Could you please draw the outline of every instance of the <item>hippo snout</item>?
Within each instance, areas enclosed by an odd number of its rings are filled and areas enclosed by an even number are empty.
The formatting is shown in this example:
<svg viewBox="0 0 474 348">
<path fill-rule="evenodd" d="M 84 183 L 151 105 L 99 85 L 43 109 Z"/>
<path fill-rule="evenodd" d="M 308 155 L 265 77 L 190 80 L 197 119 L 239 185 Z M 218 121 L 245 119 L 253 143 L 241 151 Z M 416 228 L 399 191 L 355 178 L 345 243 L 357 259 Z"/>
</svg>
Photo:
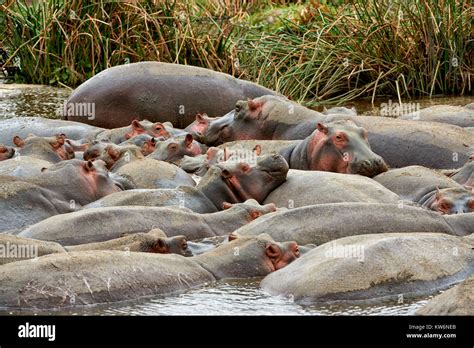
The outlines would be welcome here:
<svg viewBox="0 0 474 348">
<path fill-rule="evenodd" d="M 350 164 L 349 168 L 348 168 L 351 174 L 357 174 L 369 177 L 373 177 L 379 174 L 388 170 L 388 167 L 382 157 L 378 156 L 372 159 L 367 159 L 359 161 L 355 161 Z"/>
</svg>

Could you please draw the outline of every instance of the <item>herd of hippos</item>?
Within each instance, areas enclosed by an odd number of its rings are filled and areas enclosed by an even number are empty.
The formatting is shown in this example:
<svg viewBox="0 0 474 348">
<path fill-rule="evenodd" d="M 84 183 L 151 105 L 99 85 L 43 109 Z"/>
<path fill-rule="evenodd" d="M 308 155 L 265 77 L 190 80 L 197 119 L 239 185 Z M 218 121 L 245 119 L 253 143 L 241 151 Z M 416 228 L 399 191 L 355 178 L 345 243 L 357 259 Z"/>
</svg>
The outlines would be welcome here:
<svg viewBox="0 0 474 348">
<path fill-rule="evenodd" d="M 262 277 L 261 287 L 271 295 L 289 296 L 299 303 L 342 301 L 366 301 L 434 294 L 450 287 L 418 310 L 417 314 L 474 314 L 474 102 L 465 106 L 433 106 L 399 118 L 360 116 L 352 109 L 338 107 L 320 112 L 310 110 L 264 87 L 202 68 L 154 62 L 143 62 L 109 68 L 79 86 L 66 101 L 62 120 L 33 117 L 5 118 L 0 124 L 0 309 L 43 310 L 133 300 L 146 296 L 171 295 L 222 279 Z M 17 254 L 21 247 L 35 248 L 35 257 Z M 91 106 L 92 114 L 79 114 L 77 106 Z"/>
</svg>

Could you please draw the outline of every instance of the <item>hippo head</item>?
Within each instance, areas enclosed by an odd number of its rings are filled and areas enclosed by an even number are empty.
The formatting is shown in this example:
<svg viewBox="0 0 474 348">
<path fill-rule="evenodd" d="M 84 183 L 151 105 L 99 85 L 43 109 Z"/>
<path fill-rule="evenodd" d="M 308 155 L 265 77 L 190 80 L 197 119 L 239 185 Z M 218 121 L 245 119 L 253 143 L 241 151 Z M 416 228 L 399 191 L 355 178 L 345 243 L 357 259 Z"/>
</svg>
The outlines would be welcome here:
<svg viewBox="0 0 474 348">
<path fill-rule="evenodd" d="M 143 134 L 142 136 L 138 136 L 134 138 L 141 138 L 140 141 L 135 143 L 135 145 L 139 146 L 144 156 L 146 156 L 154 152 L 156 148 L 157 140 L 157 138 L 147 135 Z"/>
<path fill-rule="evenodd" d="M 178 254 L 187 257 L 193 256 L 192 252 L 188 247 L 188 245 L 186 237 L 182 235 L 166 238 L 161 237 L 157 238 L 152 248 L 152 252 L 165 254 L 168 253 Z"/>
<path fill-rule="evenodd" d="M 217 279 L 230 278 L 246 278 L 266 276 L 270 273 L 280 269 L 297 259 L 300 255 L 299 248 L 296 242 L 275 242 L 269 235 L 263 234 L 256 236 L 240 236 L 234 233 L 229 236 L 229 243 L 224 243 L 212 251 L 196 256 L 195 259 L 201 266 L 211 272 Z"/>
<path fill-rule="evenodd" d="M 261 216 L 269 213 L 277 211 L 276 205 L 272 203 L 261 205 L 254 199 L 250 199 L 242 203 L 237 203 L 233 204 L 228 202 L 223 202 L 223 209 L 227 210 L 229 209 L 233 209 L 241 211 L 245 211 L 247 218 L 247 222 L 251 222 Z"/>
<path fill-rule="evenodd" d="M 163 124 L 159 122 L 153 123 L 146 121 L 140 122 L 136 119 L 131 122 L 130 129 L 125 135 L 125 139 L 130 139 L 140 134 L 144 134 L 145 133 L 155 137 L 163 137 L 167 138 L 171 136 L 170 135 Z"/>
<path fill-rule="evenodd" d="M 318 123 L 317 128 L 310 137 L 309 143 L 307 147 L 309 167 L 312 170 L 328 171 L 342 173 L 357 174 L 372 177 L 388 169 L 386 164 L 382 157 L 376 154 L 372 151 L 368 142 L 367 131 L 363 128 L 356 125 L 351 121 L 337 121 L 326 124 Z"/>
<path fill-rule="evenodd" d="M 271 155 L 261 156 L 251 165 L 245 162 L 230 161 L 211 166 L 204 177 L 200 181 L 197 188 L 213 202 L 217 209 L 223 209 L 223 202 L 240 203 L 249 199 L 254 199 L 258 202 L 261 203 L 271 191 L 285 181 L 288 170 L 288 165 L 284 158 L 280 155 Z"/>
<path fill-rule="evenodd" d="M 465 188 L 461 187 L 459 188 L 453 188 L 437 189 L 437 190 L 433 198 L 424 205 L 428 207 L 433 210 L 437 211 L 442 214 L 454 214 L 474 212 L 474 188 L 469 187 Z"/>
<path fill-rule="evenodd" d="M 122 146 L 118 145 L 112 145 L 110 144 L 105 147 L 104 153 L 98 158 L 105 162 L 107 169 L 111 170 L 112 168 L 116 169 L 125 164 L 137 159 L 145 158 L 140 148 L 134 145 L 126 145 Z"/>
<path fill-rule="evenodd" d="M 68 146 L 66 146 L 66 136 L 63 134 L 52 137 L 39 137 L 34 135 L 30 135 L 24 139 L 18 136 L 13 137 L 13 142 L 20 150 L 20 154 L 47 160 L 54 163 L 64 160 L 66 160 L 74 158 L 74 151 Z"/>
<path fill-rule="evenodd" d="M 15 149 L 11 147 L 5 146 L 1 144 L 0 145 L 0 161 L 1 161 L 12 158 L 13 157 L 15 153 Z"/>
<path fill-rule="evenodd" d="M 107 146 L 112 145 L 109 142 L 100 140 L 93 140 L 88 146 L 86 150 L 84 150 L 83 157 L 84 160 L 94 160 L 97 158 L 101 157 L 104 153 Z"/>
<path fill-rule="evenodd" d="M 193 135 L 189 134 L 184 135 L 186 136 L 180 136 L 168 139 L 157 143 L 155 150 L 149 157 L 158 160 L 170 162 L 180 161 L 185 155 L 188 156 L 193 157 L 201 154 L 202 152 L 201 146 L 198 142 L 194 140 Z"/>
<path fill-rule="evenodd" d="M 467 161 L 462 168 L 461 168 L 451 175 L 451 178 L 458 183 L 465 186 L 474 187 L 474 155 L 471 155 Z"/>
<path fill-rule="evenodd" d="M 203 113 L 205 114 L 198 113 L 194 122 L 193 122 L 185 128 L 185 131 L 189 132 L 193 134 L 197 134 L 204 135 L 207 131 L 207 129 L 211 121 L 213 121 L 217 119 L 217 117 L 209 117 L 207 114 Z"/>
</svg>

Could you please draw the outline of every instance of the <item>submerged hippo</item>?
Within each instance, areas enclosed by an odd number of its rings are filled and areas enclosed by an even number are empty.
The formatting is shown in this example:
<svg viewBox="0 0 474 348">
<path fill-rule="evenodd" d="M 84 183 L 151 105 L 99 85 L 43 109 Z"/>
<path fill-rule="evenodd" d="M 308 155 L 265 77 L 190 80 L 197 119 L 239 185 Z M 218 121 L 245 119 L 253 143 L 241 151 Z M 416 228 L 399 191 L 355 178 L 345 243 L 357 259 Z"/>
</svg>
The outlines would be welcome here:
<svg viewBox="0 0 474 348">
<path fill-rule="evenodd" d="M 65 115 L 67 119 L 106 128 L 113 128 L 127 125 L 135 118 L 139 120 L 148 119 L 153 122 L 164 122 L 169 121 L 179 128 L 184 128 L 194 120 L 196 114 L 204 112 L 212 116 L 221 116 L 233 107 L 238 100 L 257 97 L 263 95 L 276 93 L 254 83 L 234 78 L 229 75 L 198 67 L 158 62 L 141 62 L 112 67 L 103 71 L 82 84 L 74 91 L 66 102 L 65 106 L 87 103 L 95 104 L 94 117 L 85 117 L 72 112 Z"/>
<path fill-rule="evenodd" d="M 241 235 L 256 235 L 266 232 L 276 241 L 284 241 L 290 238 L 300 245 L 311 243 L 318 245 L 344 237 L 363 234 L 413 232 L 439 232 L 462 236 L 474 232 L 474 213 L 455 215 L 442 215 L 432 211 L 418 207 L 397 204 L 348 202 L 350 203 L 331 203 L 312 205 L 279 211 L 264 216 L 240 228 L 234 232 Z"/>
<path fill-rule="evenodd" d="M 371 300 L 385 298 L 397 298 L 401 293 L 405 297 L 430 294 L 462 280 L 474 272 L 474 251 L 470 244 L 465 243 L 461 238 L 440 233 L 390 233 L 388 234 L 369 234 L 342 238 L 315 248 L 288 266 L 264 278 L 261 285 L 264 290 L 273 295 L 287 295 L 299 302 L 314 302 Z"/>
<path fill-rule="evenodd" d="M 181 205 L 199 213 L 208 213 L 221 210 L 224 202 L 239 203 L 252 198 L 261 203 L 270 192 L 286 180 L 288 165 L 281 155 L 259 156 L 255 164 L 251 164 L 239 162 L 226 162 L 212 166 L 196 187 L 182 186 L 176 189 L 132 190 L 125 191 L 97 201 L 84 208 L 131 205 L 158 206 Z"/>
<path fill-rule="evenodd" d="M 292 145 L 280 151 L 280 152 L 287 161 L 291 169 L 314 170 L 327 171 L 340 173 L 357 174 L 372 177 L 382 172 L 387 171 L 387 166 L 382 158 L 371 150 L 368 140 L 368 136 L 367 132 L 364 128 L 356 126 L 352 121 L 343 121 L 345 120 L 328 123 L 318 123 L 317 128 L 312 134 L 298 144 Z"/>
<path fill-rule="evenodd" d="M 12 147 L 7 146 L 0 144 L 0 161 L 3 161 L 12 158 L 15 154 L 15 149 Z"/>
<path fill-rule="evenodd" d="M 451 124 L 463 127 L 474 127 L 474 110 L 460 106 L 442 105 L 437 105 L 428 107 L 416 112 L 401 116 L 399 119 L 406 120 L 424 121 L 437 122 Z"/>
<path fill-rule="evenodd" d="M 187 241 L 184 236 L 177 236 L 169 238 L 147 233 L 139 233 L 122 237 L 102 242 L 83 244 L 72 246 L 63 246 L 58 243 L 16 236 L 8 234 L 0 234 L 0 250 L 8 257 L 0 256 L 0 265 L 8 263 L 31 259 L 55 253 L 62 253 L 72 251 L 99 250 L 120 250 L 128 252 L 172 253 L 187 256 L 192 256 L 191 252 L 188 248 Z"/>
<path fill-rule="evenodd" d="M 268 195 L 264 202 L 267 203 L 274 203 L 279 207 L 287 207 L 291 208 L 317 204 L 345 202 L 391 203 L 397 203 L 401 200 L 399 196 L 375 181 L 369 178 L 358 175 L 336 173 L 317 171 L 310 171 L 294 170 L 292 169 L 288 171 L 287 180 Z"/>
<path fill-rule="evenodd" d="M 99 163 L 72 160 L 68 163 L 62 164 L 59 169 L 52 171 L 46 170 L 35 176 L 23 178 L 17 178 L 9 176 L 0 176 L 0 225 L 2 230 L 18 229 L 33 224 L 53 215 L 70 212 L 109 194 L 121 191 L 109 176 L 107 170 Z"/>
<path fill-rule="evenodd" d="M 452 179 L 461 185 L 465 186 L 474 187 L 474 155 L 472 155 L 469 159 L 465 164 L 465 165 L 455 172 L 450 175 L 451 179 Z"/>
<path fill-rule="evenodd" d="M 87 125 L 77 122 L 49 119 L 38 117 L 17 117 L 0 121 L 0 143 L 9 146 L 13 146 L 13 139 L 15 135 L 25 139 L 29 134 L 33 133 L 37 136 L 42 137 L 52 137 L 58 134 L 65 134 L 68 139 L 78 140 L 85 139 L 93 139 L 101 132 L 105 129 Z"/>
<path fill-rule="evenodd" d="M 281 269 L 299 257 L 298 245 L 294 242 L 276 243 L 268 237 L 242 237 L 220 246 L 206 253 L 192 257 L 184 257 L 180 255 L 169 255 L 115 251 L 82 251 L 47 255 L 34 260 L 27 260 L 0 266 L 0 307 L 15 308 L 54 308 L 107 303 L 129 300 L 152 295 L 170 295 L 221 279 L 260 277 Z"/>
<path fill-rule="evenodd" d="M 448 177 L 431 169 L 420 166 L 410 166 L 404 168 L 394 169 L 377 176 L 373 179 L 383 185 L 390 190 L 396 193 L 403 199 L 417 203 L 424 207 L 437 211 L 443 214 L 452 214 L 474 212 L 474 193 Z"/>
<path fill-rule="evenodd" d="M 384 117 L 340 115 L 324 115 L 283 98 L 275 96 L 265 96 L 249 101 L 239 101 L 236 105 L 235 109 L 224 116 L 210 123 L 203 138 L 207 145 L 214 146 L 228 141 L 253 139 L 286 140 L 303 139 L 307 137 L 316 129 L 317 123 L 321 123 L 339 120 L 351 120 L 357 125 L 364 128 L 369 132 L 368 139 L 373 151 L 384 158 L 388 165 L 392 167 L 401 167 L 415 164 L 435 168 L 449 168 L 460 167 L 467 159 L 469 155 L 474 149 L 474 134 L 460 127 L 432 122 L 413 122 L 406 120 L 392 119 Z"/>
<path fill-rule="evenodd" d="M 416 314 L 419 315 L 444 315 L 442 316 L 451 315 L 474 316 L 474 275 L 459 284 L 446 291 L 430 300 L 426 305 L 417 310 Z"/>
<path fill-rule="evenodd" d="M 13 139 L 14 144 L 19 148 L 19 155 L 32 157 L 55 163 L 74 158 L 74 153 L 72 150 L 65 146 L 66 139 L 64 134 L 63 134 L 52 137 L 40 137 L 33 135 L 31 135 L 24 139 L 16 135 Z"/>
<path fill-rule="evenodd" d="M 236 204 L 225 203 L 222 211 L 206 214 L 198 214 L 183 208 L 169 207 L 153 207 L 127 206 L 87 209 L 51 217 L 27 228 L 19 233 L 19 236 L 42 240 L 55 241 L 65 245 L 72 245 L 104 241 L 117 238 L 123 235 L 150 231 L 155 228 L 159 228 L 169 237 L 184 235 L 189 241 L 209 237 L 226 235 L 261 216 L 276 210 L 275 206 L 271 204 L 261 206 L 255 201 L 249 200 L 244 203 Z"/>
</svg>

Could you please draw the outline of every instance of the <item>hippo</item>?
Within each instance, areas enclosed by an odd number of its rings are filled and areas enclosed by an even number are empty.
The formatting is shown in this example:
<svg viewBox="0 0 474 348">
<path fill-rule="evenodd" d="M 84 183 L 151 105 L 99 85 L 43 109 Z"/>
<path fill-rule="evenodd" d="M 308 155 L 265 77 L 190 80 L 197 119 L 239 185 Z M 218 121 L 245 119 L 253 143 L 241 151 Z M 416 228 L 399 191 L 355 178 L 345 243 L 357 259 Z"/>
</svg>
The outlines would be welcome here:
<svg viewBox="0 0 474 348">
<path fill-rule="evenodd" d="M 400 116 L 399 119 L 406 120 L 424 121 L 437 122 L 451 124 L 456 125 L 462 127 L 474 127 L 474 110 L 460 106 L 442 105 L 435 105 L 422 109 L 419 111 L 404 115 Z"/>
<path fill-rule="evenodd" d="M 12 158 L 15 154 L 15 149 L 12 147 L 7 146 L 0 144 L 0 161 L 3 161 Z"/>
<path fill-rule="evenodd" d="M 181 186 L 176 189 L 144 189 L 130 190 L 111 195 L 107 198 L 98 200 L 88 205 L 83 209 L 100 207 L 129 205 L 156 206 L 182 205 L 198 213 L 209 213 L 222 210 L 224 202 L 235 203 L 240 203 L 252 198 L 261 203 L 270 192 L 285 181 L 288 170 L 288 165 L 281 155 L 259 156 L 255 164 L 236 162 L 225 162 L 212 166 L 196 187 Z"/>
<path fill-rule="evenodd" d="M 264 201 L 265 203 L 274 203 L 279 207 L 298 207 L 309 205 L 329 203 L 348 202 L 387 203 L 399 203 L 400 197 L 380 184 L 369 178 L 360 175 L 336 173 L 319 171 L 306 171 L 290 169 L 287 176 L 287 180 L 268 195 Z"/>
<path fill-rule="evenodd" d="M 146 133 L 143 133 L 123 142 L 117 145 L 121 146 L 134 145 L 140 148 L 144 156 L 146 156 L 150 154 L 155 150 L 157 142 L 160 141 L 156 138 Z"/>
<path fill-rule="evenodd" d="M 252 222 L 239 228 L 234 232 L 240 235 L 257 235 L 264 232 L 268 233 L 275 241 L 283 241 L 289 238 L 296 241 L 299 245 L 312 244 L 320 245 L 339 238 L 363 234 L 410 232 L 440 232 L 453 235 L 462 236 L 474 232 L 474 213 L 454 215 L 442 215 L 432 211 L 418 207 L 403 204 L 347 202 L 349 203 L 331 203 L 312 205 L 277 211 L 273 213 L 267 214 Z"/>
<path fill-rule="evenodd" d="M 193 157 L 202 154 L 204 149 L 199 142 L 195 141 L 192 135 L 188 133 L 184 136 L 170 138 L 166 140 L 155 143 L 155 150 L 150 154 L 146 157 L 151 158 L 156 160 L 165 161 L 179 165 L 184 156 L 188 156 Z"/>
<path fill-rule="evenodd" d="M 74 158 L 74 153 L 72 149 L 68 149 L 65 145 L 66 138 L 64 134 L 63 134 L 52 137 L 40 137 L 33 135 L 31 135 L 24 139 L 16 135 L 13 140 L 14 144 L 19 148 L 19 155 L 32 157 L 55 163 Z"/>
<path fill-rule="evenodd" d="M 69 246 L 65 246 L 65 250 L 69 252 L 76 251 L 99 250 L 119 250 L 133 252 L 144 252 L 166 254 L 176 254 L 188 257 L 193 255 L 191 251 L 189 250 L 186 237 L 182 235 L 179 235 L 171 237 L 161 237 L 151 233 L 136 233 L 106 241 Z"/>
<path fill-rule="evenodd" d="M 0 225 L 3 230 L 17 229 L 33 224 L 53 215 L 70 212 L 109 194 L 122 191 L 110 178 L 102 162 L 78 161 L 71 160 L 70 163 L 63 164 L 59 169 L 52 171 L 46 170 L 36 176 L 21 178 L 17 178 L 10 176 L 0 176 L 0 187 Z"/>
<path fill-rule="evenodd" d="M 474 193 L 448 177 L 431 169 L 420 166 L 409 166 L 404 168 L 394 169 L 376 176 L 374 180 L 397 194 L 403 199 L 417 203 L 424 207 L 437 211 L 443 214 L 454 214 L 474 211 Z"/>
<path fill-rule="evenodd" d="M 222 211 L 204 214 L 195 213 L 185 208 L 163 207 L 126 206 L 88 209 L 51 217 L 20 231 L 19 236 L 42 240 L 59 242 L 64 245 L 72 245 L 99 242 L 117 238 L 125 234 L 143 233 L 159 227 L 168 237 L 183 235 L 189 240 L 196 240 L 204 238 L 226 235 L 261 216 L 276 210 L 274 204 L 261 205 L 253 200 L 248 200 L 244 203 L 234 204 L 224 203 Z"/>
<path fill-rule="evenodd" d="M 142 134 L 146 134 L 150 135 L 154 137 L 161 137 L 168 138 L 170 135 L 163 124 L 160 122 L 153 123 L 146 119 L 141 121 L 134 119 L 127 126 L 104 130 L 96 135 L 95 140 L 109 142 L 116 144 L 120 144 L 137 136 Z"/>
<path fill-rule="evenodd" d="M 436 315 L 441 315 L 445 316 L 449 315 L 472 316 L 474 315 L 474 275 L 432 299 L 425 305 L 416 311 L 416 315 L 427 315 L 431 316 Z"/>
<path fill-rule="evenodd" d="M 122 165 L 117 170 L 115 165 L 113 168 L 113 172 L 130 180 L 135 188 L 140 189 L 176 188 L 181 185 L 193 186 L 197 185 L 190 175 L 176 165 L 150 158 L 144 158 Z"/>
<path fill-rule="evenodd" d="M 243 237 L 235 239 L 201 255 L 190 257 L 172 254 L 159 254 L 116 251 L 79 251 L 46 255 L 34 260 L 28 260 L 11 263 L 0 267 L 0 308 L 24 308 L 47 309 L 115 302 L 136 299 L 144 296 L 159 295 L 171 295 L 222 279 L 261 277 L 284 267 L 300 256 L 297 244 L 293 242 L 279 243 L 273 241 L 267 235 L 257 237 Z"/>
<path fill-rule="evenodd" d="M 470 153 L 474 151 L 474 134 L 457 126 L 432 122 L 415 122 L 384 117 L 341 115 L 336 114 L 324 115 L 283 98 L 275 96 L 262 96 L 253 100 L 237 102 L 235 109 L 218 119 L 210 123 L 202 140 L 209 146 L 215 146 L 229 141 L 254 139 L 271 140 L 288 140 L 305 139 L 316 129 L 317 123 L 329 122 L 339 120 L 351 120 L 358 126 L 365 128 L 368 132 L 368 139 L 373 152 L 381 156 L 390 167 L 396 168 L 411 165 L 420 165 L 435 168 L 458 168 L 466 161 Z"/>
<path fill-rule="evenodd" d="M 461 185 L 465 186 L 474 187 L 474 155 L 472 155 L 469 159 L 464 165 L 464 166 L 459 169 L 450 175 L 449 175 L 451 179 L 452 179 Z"/>
<path fill-rule="evenodd" d="M 286 267 L 265 277 L 261 283 L 263 290 L 273 295 L 283 295 L 290 296 L 299 303 L 338 301 L 361 301 L 368 300 L 397 299 L 401 293 L 405 297 L 430 294 L 463 280 L 474 272 L 474 251 L 470 244 L 465 243 L 461 238 L 441 233 L 390 233 L 386 234 L 370 234 L 347 237 L 320 245 Z"/>
<path fill-rule="evenodd" d="M 185 132 L 188 132 L 192 134 L 198 134 L 202 135 L 206 133 L 207 129 L 208 126 L 210 122 L 215 120 L 220 116 L 216 117 L 209 117 L 207 114 L 199 113 L 195 115 L 195 120 L 191 123 L 185 128 L 184 129 Z"/>
<path fill-rule="evenodd" d="M 116 171 L 120 168 L 137 160 L 141 160 L 145 158 L 142 151 L 138 146 L 132 145 L 126 145 L 122 146 L 114 145 L 109 144 L 102 148 L 102 144 L 97 144 L 97 151 L 94 147 L 96 146 L 91 147 L 91 154 L 88 150 L 85 154 L 89 160 L 99 152 L 100 152 L 100 156 L 96 158 L 105 162 L 107 169 L 112 171 Z"/>
<path fill-rule="evenodd" d="M 317 128 L 312 134 L 298 144 L 292 145 L 280 151 L 283 156 L 288 162 L 290 169 L 331 171 L 329 172 L 356 174 L 371 177 L 388 170 L 387 166 L 383 159 L 372 151 L 367 139 L 367 131 L 363 128 L 357 126 L 351 121 L 346 121 L 342 120 L 329 123 L 318 123 Z"/>
<path fill-rule="evenodd" d="M 31 259 L 55 253 L 61 253 L 73 251 L 98 250 L 119 250 L 131 252 L 170 253 L 177 254 L 188 257 L 193 255 L 188 247 L 186 238 L 183 236 L 176 236 L 169 238 L 146 233 L 138 233 L 126 236 L 103 242 L 91 243 L 72 246 L 63 246 L 58 243 L 38 240 L 6 234 L 0 234 L 0 255 L 4 254 L 0 259 L 0 265 L 8 263 Z"/>
<path fill-rule="evenodd" d="M 229 75 L 198 67 L 150 61 L 122 65 L 109 68 L 92 77 L 74 90 L 64 105 L 95 105 L 94 117 L 88 117 L 72 112 L 68 112 L 63 115 L 66 119 L 106 128 L 113 128 L 127 125 L 135 118 L 139 120 L 148 119 L 153 122 L 170 122 L 178 128 L 183 128 L 195 120 L 195 114 L 204 112 L 211 116 L 221 116 L 233 107 L 238 100 L 277 93 L 254 83 L 234 78 Z M 70 111 L 75 108 L 66 108 Z"/>
<path fill-rule="evenodd" d="M 42 137 L 52 137 L 58 134 L 65 134 L 68 139 L 77 140 L 85 139 L 92 140 L 100 133 L 105 130 L 102 128 L 90 126 L 82 123 L 69 121 L 49 119 L 38 117 L 17 117 L 6 119 L 0 121 L 0 144 L 3 144 L 7 146 L 13 146 L 13 139 L 15 135 L 25 139 L 29 134 L 33 133 L 37 136 Z"/>
<path fill-rule="evenodd" d="M 255 162 L 260 154 L 261 153 L 261 149 L 260 145 L 256 145 L 252 150 L 245 150 L 237 143 L 232 145 L 232 147 L 221 147 L 223 148 L 212 147 L 208 149 L 205 155 L 199 155 L 192 157 L 185 155 L 180 164 L 182 169 L 188 172 L 192 172 L 199 176 L 204 176 L 208 170 L 212 165 L 228 161 L 241 162 Z"/>
<path fill-rule="evenodd" d="M 50 168 L 53 164 L 46 160 L 33 157 L 25 156 L 17 156 L 17 157 L 7 160 L 0 162 L 0 175 L 5 176 L 5 175 L 17 177 L 25 177 L 34 176 L 40 174 L 44 168 Z"/>
</svg>

